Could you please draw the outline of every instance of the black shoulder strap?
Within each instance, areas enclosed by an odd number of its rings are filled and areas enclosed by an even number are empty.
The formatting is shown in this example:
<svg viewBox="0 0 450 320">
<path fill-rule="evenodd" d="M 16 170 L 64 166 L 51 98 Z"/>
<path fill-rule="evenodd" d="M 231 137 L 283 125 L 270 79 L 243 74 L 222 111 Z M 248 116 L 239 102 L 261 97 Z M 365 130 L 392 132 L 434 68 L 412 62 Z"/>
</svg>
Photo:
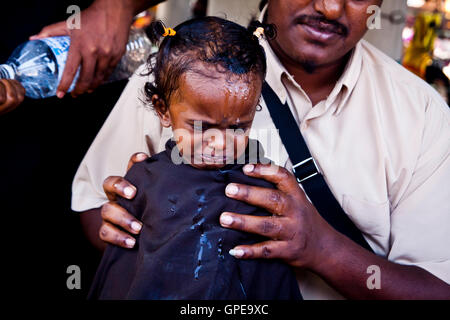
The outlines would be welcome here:
<svg viewBox="0 0 450 320">
<path fill-rule="evenodd" d="M 372 252 L 372 250 L 360 231 L 352 222 L 336 200 L 326 183 L 324 178 L 317 168 L 315 161 L 312 157 L 304 140 L 298 125 L 293 116 L 287 103 L 283 105 L 276 94 L 268 84 L 264 81 L 262 93 L 272 119 L 279 132 L 282 141 L 288 153 L 293 166 L 293 171 L 298 181 L 303 187 L 305 192 L 320 214 L 331 226 L 357 243 Z"/>
</svg>

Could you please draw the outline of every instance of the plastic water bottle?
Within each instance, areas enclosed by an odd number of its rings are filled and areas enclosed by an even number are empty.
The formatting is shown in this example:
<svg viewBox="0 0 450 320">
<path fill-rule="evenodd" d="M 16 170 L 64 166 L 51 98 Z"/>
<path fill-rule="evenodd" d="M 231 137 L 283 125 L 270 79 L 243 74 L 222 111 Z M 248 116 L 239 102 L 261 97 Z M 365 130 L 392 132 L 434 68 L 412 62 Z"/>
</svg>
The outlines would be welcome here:
<svg viewBox="0 0 450 320">
<path fill-rule="evenodd" d="M 51 97 L 56 95 L 57 88 L 62 77 L 70 45 L 70 36 L 60 36 L 47 38 L 25 42 L 15 49 L 11 56 L 5 64 L 0 64 L 0 78 L 18 80 L 26 90 L 26 96 L 35 99 Z M 131 29 L 129 38 L 124 55 L 111 76 L 106 82 L 118 81 L 130 77 L 137 68 L 145 62 L 152 49 L 152 45 L 146 34 L 144 29 Z M 68 91 L 72 91 L 74 88 L 79 76 L 80 69 L 79 68 Z"/>
</svg>

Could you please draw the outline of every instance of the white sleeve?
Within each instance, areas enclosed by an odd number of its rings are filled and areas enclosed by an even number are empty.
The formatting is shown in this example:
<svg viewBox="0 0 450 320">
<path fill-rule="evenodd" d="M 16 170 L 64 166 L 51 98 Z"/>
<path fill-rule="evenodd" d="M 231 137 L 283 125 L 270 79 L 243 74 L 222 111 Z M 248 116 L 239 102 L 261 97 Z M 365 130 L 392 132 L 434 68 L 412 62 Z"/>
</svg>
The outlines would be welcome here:
<svg viewBox="0 0 450 320">
<path fill-rule="evenodd" d="M 165 141 L 161 138 L 168 138 L 171 134 L 169 130 L 162 127 L 158 117 L 150 105 L 145 103 L 143 90 L 145 82 L 149 80 L 149 76 L 142 76 L 143 66 L 134 73 L 121 96 L 100 130 L 81 163 L 78 169 L 72 184 L 72 210 L 80 212 L 99 207 L 108 201 L 102 187 L 104 179 L 110 176 L 125 176 L 127 165 L 130 158 L 135 152 L 143 152 L 152 155 L 163 150 Z"/>
<path fill-rule="evenodd" d="M 439 100 L 431 100 L 426 111 L 425 126 L 423 130 L 421 154 L 417 161 L 414 173 L 406 191 L 399 203 L 393 210 L 391 214 L 391 248 L 388 256 L 389 260 L 404 264 L 416 265 L 424 269 L 450 284 L 450 190 L 449 186 L 450 178 L 450 113 L 448 107 Z"/>
</svg>

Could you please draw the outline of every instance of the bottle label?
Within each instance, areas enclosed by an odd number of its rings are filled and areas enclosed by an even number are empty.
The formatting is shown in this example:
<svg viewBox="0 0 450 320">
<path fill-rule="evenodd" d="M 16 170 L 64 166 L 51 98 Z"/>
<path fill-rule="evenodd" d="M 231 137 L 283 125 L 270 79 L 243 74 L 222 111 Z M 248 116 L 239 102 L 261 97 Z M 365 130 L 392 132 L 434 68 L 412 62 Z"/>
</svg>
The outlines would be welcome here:
<svg viewBox="0 0 450 320">
<path fill-rule="evenodd" d="M 52 37 L 41 39 L 40 40 L 44 42 L 49 46 L 53 53 L 56 59 L 58 66 L 58 86 L 60 82 L 63 74 L 63 73 L 67 58 L 70 45 L 70 36 L 60 36 L 56 37 Z M 69 92 L 73 90 L 77 81 L 79 76 L 80 68 L 78 68 L 77 72 L 71 85 L 68 91 Z"/>
</svg>

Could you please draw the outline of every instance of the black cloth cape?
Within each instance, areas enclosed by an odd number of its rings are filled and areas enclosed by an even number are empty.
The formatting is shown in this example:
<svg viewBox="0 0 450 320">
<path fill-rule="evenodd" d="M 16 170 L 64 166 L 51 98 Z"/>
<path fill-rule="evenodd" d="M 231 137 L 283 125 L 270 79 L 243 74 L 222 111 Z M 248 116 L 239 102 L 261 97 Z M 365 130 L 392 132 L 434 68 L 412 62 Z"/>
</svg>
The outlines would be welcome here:
<svg viewBox="0 0 450 320">
<path fill-rule="evenodd" d="M 227 184 L 231 182 L 274 188 L 270 183 L 244 175 L 242 171 L 243 164 L 229 164 L 219 170 L 199 170 L 187 164 L 175 165 L 171 159 L 171 151 L 178 152 L 175 143 L 170 140 L 166 143 L 166 150 L 132 167 L 124 178 L 137 187 L 136 197 L 132 200 L 120 199 L 118 203 L 144 223 L 134 249 L 125 249 L 111 245 L 107 247 L 93 282 L 88 299 L 192 299 L 196 300 L 211 299 L 215 300 L 230 299 L 237 300 L 302 299 L 293 270 L 280 260 L 268 259 L 238 260 L 227 252 L 237 245 L 255 243 L 267 240 L 263 237 L 221 227 L 219 223 L 219 216 L 224 211 L 261 216 L 270 214 L 263 210 L 239 201 L 226 197 L 224 191 Z M 254 139 L 248 143 L 255 143 L 260 147 Z M 247 147 L 246 161 L 249 155 Z"/>
</svg>

